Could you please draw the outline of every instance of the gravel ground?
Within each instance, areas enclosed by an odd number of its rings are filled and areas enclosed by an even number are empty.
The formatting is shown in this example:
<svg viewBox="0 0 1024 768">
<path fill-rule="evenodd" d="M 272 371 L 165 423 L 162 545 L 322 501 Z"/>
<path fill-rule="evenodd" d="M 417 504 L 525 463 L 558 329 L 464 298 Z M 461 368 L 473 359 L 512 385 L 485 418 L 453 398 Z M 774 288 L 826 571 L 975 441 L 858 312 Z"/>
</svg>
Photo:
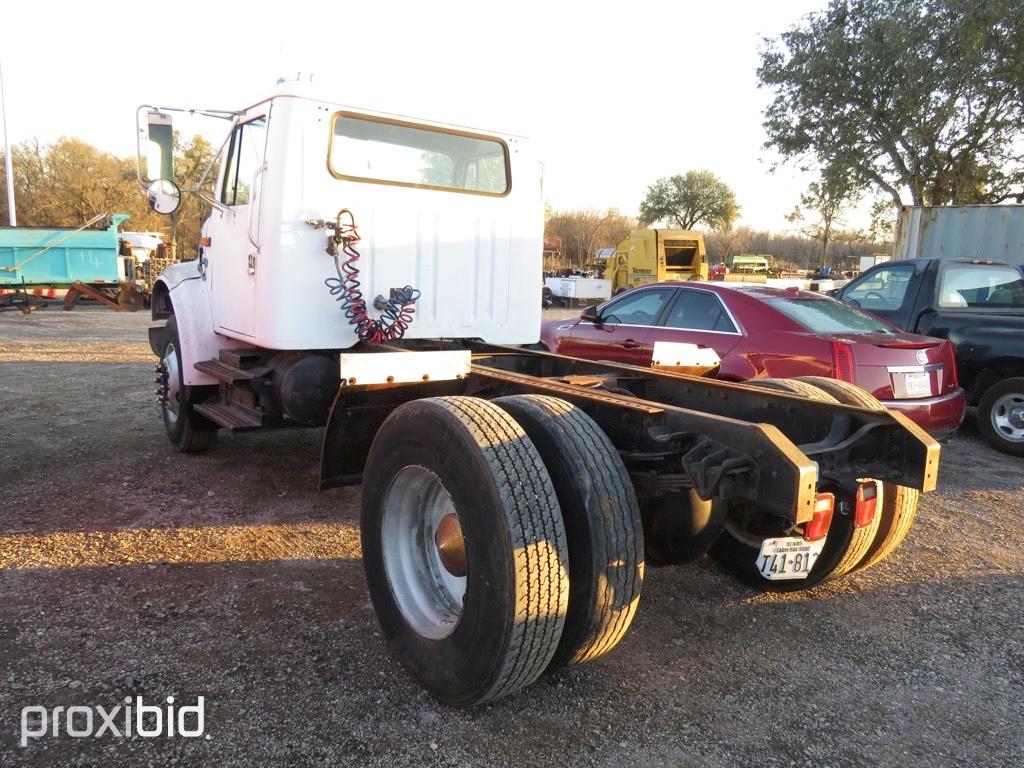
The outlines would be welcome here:
<svg viewBox="0 0 1024 768">
<path fill-rule="evenodd" d="M 1024 489 L 1024 462 L 989 450 L 971 424 L 944 448 L 939 491 L 925 496 L 912 537 L 894 557 L 874 570 L 800 595 L 763 596 L 734 583 L 707 563 L 650 571 L 637 621 L 623 644 L 604 661 L 545 678 L 518 696 L 469 711 L 444 708 L 420 691 L 383 651 L 365 588 L 358 543 L 359 488 L 317 492 L 318 430 L 224 436 L 208 456 L 178 456 L 165 440 L 152 393 L 153 358 L 144 339 L 149 317 L 82 308 L 0 316 L 0 765 L 145 765 L 296 766 L 322 764 L 481 766 L 529 765 L 758 766 L 1007 766 L 1024 764 Z M 191 705 L 204 696 L 205 738 L 40 737 L 19 746 L 22 707 L 118 706 L 126 696 Z"/>
</svg>

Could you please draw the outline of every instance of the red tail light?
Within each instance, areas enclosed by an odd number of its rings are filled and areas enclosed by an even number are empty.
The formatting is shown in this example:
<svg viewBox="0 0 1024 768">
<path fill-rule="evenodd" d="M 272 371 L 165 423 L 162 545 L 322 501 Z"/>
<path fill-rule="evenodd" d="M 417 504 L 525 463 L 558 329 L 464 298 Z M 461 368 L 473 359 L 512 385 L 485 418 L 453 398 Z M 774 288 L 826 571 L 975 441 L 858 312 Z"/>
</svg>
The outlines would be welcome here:
<svg viewBox="0 0 1024 768">
<path fill-rule="evenodd" d="M 951 341 L 944 341 L 945 360 L 949 373 L 947 390 L 951 391 L 956 389 L 959 385 L 957 365 L 955 357 L 955 352 Z"/>
<path fill-rule="evenodd" d="M 875 517 L 878 499 L 878 485 L 874 480 L 859 485 L 856 496 L 853 522 L 855 528 L 862 528 L 871 524 Z"/>
<path fill-rule="evenodd" d="M 854 369 L 852 350 L 849 344 L 838 341 L 832 341 L 833 365 L 833 372 L 834 378 L 853 383 L 854 379 L 853 373 Z"/>
<path fill-rule="evenodd" d="M 804 525 L 804 531 L 803 538 L 807 541 L 814 541 L 824 538 L 827 534 L 832 520 L 835 498 L 833 493 L 818 493 L 815 498 L 812 519 Z"/>
</svg>

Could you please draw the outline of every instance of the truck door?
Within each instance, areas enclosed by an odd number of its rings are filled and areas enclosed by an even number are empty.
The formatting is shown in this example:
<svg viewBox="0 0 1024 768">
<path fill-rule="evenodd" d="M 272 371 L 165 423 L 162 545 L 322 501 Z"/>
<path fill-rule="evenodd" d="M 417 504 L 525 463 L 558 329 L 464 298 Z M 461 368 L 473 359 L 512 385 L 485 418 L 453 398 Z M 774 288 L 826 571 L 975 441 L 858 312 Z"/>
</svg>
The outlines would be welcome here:
<svg viewBox="0 0 1024 768">
<path fill-rule="evenodd" d="M 207 252 L 213 302 L 213 315 L 216 329 L 236 335 L 254 336 L 255 330 L 255 307 L 256 285 L 259 272 L 260 214 L 268 120 L 262 116 L 235 126 L 229 143 L 218 197 L 226 208 L 213 210 L 205 230 L 210 242 Z"/>
</svg>

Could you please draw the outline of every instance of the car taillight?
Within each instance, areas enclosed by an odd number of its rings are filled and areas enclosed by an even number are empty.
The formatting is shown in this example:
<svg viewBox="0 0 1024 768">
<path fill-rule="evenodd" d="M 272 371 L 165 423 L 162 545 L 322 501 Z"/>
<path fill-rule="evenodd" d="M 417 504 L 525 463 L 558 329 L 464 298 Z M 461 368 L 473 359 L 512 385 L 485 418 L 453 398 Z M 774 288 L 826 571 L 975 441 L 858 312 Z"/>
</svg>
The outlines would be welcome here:
<svg viewBox="0 0 1024 768">
<path fill-rule="evenodd" d="M 952 343 L 948 340 L 944 343 L 946 363 L 949 371 L 949 376 L 948 381 L 950 385 L 946 388 L 950 391 L 955 390 L 959 385 L 958 372 L 954 349 Z"/>
<path fill-rule="evenodd" d="M 852 383 L 854 379 L 853 373 L 854 369 L 852 350 L 849 344 L 838 341 L 832 341 L 833 367 L 833 374 L 834 378 Z"/>
<path fill-rule="evenodd" d="M 878 485 L 874 480 L 859 485 L 855 499 L 855 505 L 853 522 L 855 528 L 862 528 L 871 524 L 876 513 L 878 498 Z"/>
<path fill-rule="evenodd" d="M 803 537 L 806 541 L 815 541 L 826 537 L 831 523 L 835 500 L 834 493 L 818 493 L 815 497 L 812 520 L 805 523 Z"/>
</svg>

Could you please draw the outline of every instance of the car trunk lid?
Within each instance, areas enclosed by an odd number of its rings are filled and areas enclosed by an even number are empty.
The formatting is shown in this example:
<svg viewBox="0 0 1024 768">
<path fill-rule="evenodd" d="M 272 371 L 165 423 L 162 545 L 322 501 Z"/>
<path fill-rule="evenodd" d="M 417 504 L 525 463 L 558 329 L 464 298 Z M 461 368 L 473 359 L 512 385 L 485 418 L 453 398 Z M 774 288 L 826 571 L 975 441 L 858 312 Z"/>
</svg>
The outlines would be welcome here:
<svg viewBox="0 0 1024 768">
<path fill-rule="evenodd" d="M 833 344 L 835 367 L 834 375 L 849 380 L 883 400 L 901 400 L 933 397 L 953 391 L 957 385 L 955 367 L 952 350 L 948 342 L 911 334 L 877 333 L 851 334 L 828 334 Z"/>
</svg>

